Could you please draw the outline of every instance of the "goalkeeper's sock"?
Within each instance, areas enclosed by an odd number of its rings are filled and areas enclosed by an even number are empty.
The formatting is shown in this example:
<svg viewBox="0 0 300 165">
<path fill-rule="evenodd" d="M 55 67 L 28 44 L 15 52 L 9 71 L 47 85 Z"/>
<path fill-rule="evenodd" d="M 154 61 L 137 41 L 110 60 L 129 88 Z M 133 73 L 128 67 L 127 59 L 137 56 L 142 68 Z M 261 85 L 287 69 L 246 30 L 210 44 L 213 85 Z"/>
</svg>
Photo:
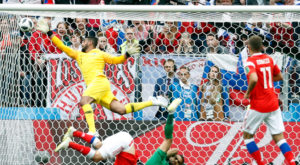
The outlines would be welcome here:
<svg viewBox="0 0 300 165">
<path fill-rule="evenodd" d="M 78 144 L 74 142 L 70 142 L 69 144 L 69 148 L 75 149 L 76 150 L 80 152 L 84 155 L 86 155 L 89 159 L 93 158 L 96 153 L 96 152 L 95 150 L 90 148 L 91 147 L 88 147 Z"/>
<path fill-rule="evenodd" d="M 95 125 L 94 114 L 93 110 L 90 104 L 86 104 L 82 106 L 83 110 L 85 114 L 86 120 L 89 128 L 89 132 L 95 133 L 96 131 Z"/>
<path fill-rule="evenodd" d="M 126 114 L 138 111 L 142 109 L 153 105 L 152 101 L 146 101 L 146 102 L 130 103 L 129 103 L 125 105 L 126 113 Z"/>
<path fill-rule="evenodd" d="M 80 131 L 74 131 L 73 133 L 73 137 L 78 137 L 91 144 L 94 146 L 100 141 L 97 137 Z"/>
<path fill-rule="evenodd" d="M 173 124 L 174 114 L 168 114 L 167 120 L 166 123 L 164 132 L 165 134 L 165 138 L 167 139 L 171 139 L 173 138 L 172 134 L 173 136 L 173 129 L 174 125 Z"/>
<path fill-rule="evenodd" d="M 284 139 L 280 140 L 277 144 L 285 158 L 289 165 L 293 165 L 297 164 L 295 162 L 294 156 L 289 145 L 286 141 L 287 140 Z"/>
<path fill-rule="evenodd" d="M 255 160 L 258 165 L 263 165 L 265 164 L 262 159 L 262 157 L 258 147 L 255 142 L 253 138 L 251 139 L 245 139 L 244 141 L 246 145 L 247 149 L 250 154 Z"/>
</svg>

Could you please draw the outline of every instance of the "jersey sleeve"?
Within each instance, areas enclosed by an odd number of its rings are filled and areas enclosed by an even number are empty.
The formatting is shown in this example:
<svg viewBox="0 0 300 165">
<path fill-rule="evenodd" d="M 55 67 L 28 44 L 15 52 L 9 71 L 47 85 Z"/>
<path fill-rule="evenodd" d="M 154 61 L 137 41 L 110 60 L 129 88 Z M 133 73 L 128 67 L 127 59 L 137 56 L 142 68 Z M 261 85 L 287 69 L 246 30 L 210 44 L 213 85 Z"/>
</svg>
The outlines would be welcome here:
<svg viewBox="0 0 300 165">
<path fill-rule="evenodd" d="M 100 52 L 103 54 L 104 60 L 106 63 L 113 64 L 119 64 L 123 63 L 126 59 L 124 55 L 118 56 L 113 56 L 108 53 L 104 52 Z"/>
<path fill-rule="evenodd" d="M 63 44 L 63 43 L 60 39 L 55 36 L 53 37 L 52 37 L 51 41 L 52 39 L 52 41 L 57 47 L 58 48 L 62 51 L 64 52 L 70 57 L 76 60 L 78 56 L 79 52 L 79 51 L 74 50 L 67 46 Z"/>
<path fill-rule="evenodd" d="M 273 71 L 273 76 L 276 76 L 277 75 L 281 72 L 277 64 L 274 64 Z"/>
<path fill-rule="evenodd" d="M 248 59 L 245 65 L 245 71 L 247 76 L 248 76 L 253 73 L 257 71 L 255 70 L 256 68 L 255 64 L 250 60 Z"/>
</svg>

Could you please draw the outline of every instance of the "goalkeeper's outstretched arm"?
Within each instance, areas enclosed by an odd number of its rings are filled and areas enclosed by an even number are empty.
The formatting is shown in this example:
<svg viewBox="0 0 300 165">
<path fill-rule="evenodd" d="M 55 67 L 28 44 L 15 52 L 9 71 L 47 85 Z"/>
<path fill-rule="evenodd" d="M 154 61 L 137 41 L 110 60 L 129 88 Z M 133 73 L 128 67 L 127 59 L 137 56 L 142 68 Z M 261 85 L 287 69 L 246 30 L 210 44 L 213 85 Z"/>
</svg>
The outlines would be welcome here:
<svg viewBox="0 0 300 165">
<path fill-rule="evenodd" d="M 131 57 L 131 55 L 135 54 L 139 54 L 140 52 L 140 48 L 138 44 L 136 43 L 131 45 L 126 45 L 121 48 L 122 50 L 122 55 L 117 57 L 115 56 L 113 56 L 107 53 L 103 52 L 104 54 L 104 58 L 106 63 L 114 64 L 118 64 L 123 63 L 125 62 L 127 58 Z"/>
<path fill-rule="evenodd" d="M 59 38 L 57 38 L 49 28 L 49 26 L 46 20 L 45 19 L 42 19 L 38 22 L 37 26 L 37 30 L 41 31 L 43 33 L 47 34 L 57 48 L 58 48 L 62 51 L 64 52 L 70 57 L 74 59 L 76 59 L 78 54 L 78 51 L 76 51 L 65 45 L 63 43 Z"/>
</svg>

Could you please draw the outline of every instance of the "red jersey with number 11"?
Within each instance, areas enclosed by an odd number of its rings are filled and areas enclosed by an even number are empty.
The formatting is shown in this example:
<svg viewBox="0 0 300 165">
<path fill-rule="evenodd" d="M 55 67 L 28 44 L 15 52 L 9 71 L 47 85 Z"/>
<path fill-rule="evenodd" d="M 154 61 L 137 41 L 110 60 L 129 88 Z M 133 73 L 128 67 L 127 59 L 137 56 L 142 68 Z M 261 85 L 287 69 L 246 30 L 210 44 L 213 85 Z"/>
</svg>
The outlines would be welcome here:
<svg viewBox="0 0 300 165">
<path fill-rule="evenodd" d="M 274 89 L 273 76 L 275 76 L 280 73 L 280 70 L 271 57 L 265 54 L 260 53 L 256 53 L 247 59 L 246 66 L 247 80 L 249 85 L 249 78 L 250 74 L 255 73 L 257 74 L 258 78 L 257 84 L 254 88 L 250 93 L 250 109 L 255 110 L 259 112 L 266 113 L 274 111 L 278 109 L 279 108 L 278 97 Z"/>
</svg>

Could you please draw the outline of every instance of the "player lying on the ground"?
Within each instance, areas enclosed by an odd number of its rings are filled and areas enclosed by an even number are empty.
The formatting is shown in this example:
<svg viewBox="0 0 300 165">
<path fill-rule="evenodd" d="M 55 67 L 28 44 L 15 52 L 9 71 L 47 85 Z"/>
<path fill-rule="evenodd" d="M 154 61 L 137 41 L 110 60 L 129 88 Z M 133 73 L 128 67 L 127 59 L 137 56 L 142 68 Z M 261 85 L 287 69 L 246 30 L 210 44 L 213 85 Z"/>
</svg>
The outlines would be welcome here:
<svg viewBox="0 0 300 165">
<path fill-rule="evenodd" d="M 78 131 L 74 128 L 70 127 L 66 133 L 63 138 L 63 142 L 55 148 L 55 153 L 63 149 L 71 148 L 76 150 L 80 152 L 88 158 L 96 162 L 97 162 L 116 157 L 114 165 L 136 165 L 138 158 L 136 153 L 132 136 L 126 132 L 120 132 L 111 136 L 106 138 L 102 143 L 96 136 L 88 134 Z M 170 105 L 168 109 L 172 114 L 168 118 L 165 129 L 166 139 L 163 143 L 160 148 L 159 154 L 163 154 L 167 152 L 170 147 L 172 142 L 173 122 L 173 114 L 176 109 L 180 103 L 182 99 L 175 99 Z M 94 148 L 87 147 L 76 143 L 72 141 L 72 137 L 78 137 L 82 139 L 91 144 Z M 183 162 L 183 157 L 176 155 L 176 150 L 173 150 L 170 159 L 169 157 L 170 162 L 175 162 L 178 160 Z M 155 162 L 159 161 L 155 157 Z"/>
<path fill-rule="evenodd" d="M 246 70 L 248 82 L 248 88 L 245 97 L 246 99 L 250 97 L 250 109 L 248 110 L 244 120 L 244 131 L 243 135 L 244 139 L 247 149 L 258 165 L 263 165 L 267 163 L 262 159 L 260 151 L 253 138 L 256 131 L 263 121 L 267 125 L 270 130 L 273 139 L 280 149 L 289 165 L 295 165 L 294 156 L 289 145 L 285 139 L 283 134 L 284 130 L 284 126 L 278 101 L 278 97 L 275 92 L 273 82 L 282 80 L 283 78 L 279 68 L 274 62 L 272 58 L 266 54 L 260 53 L 263 49 L 262 39 L 258 36 L 251 36 L 248 43 L 249 49 L 249 54 L 252 56 L 247 59 L 246 66 Z"/>
<path fill-rule="evenodd" d="M 119 101 L 117 99 L 111 91 L 110 87 L 110 83 L 103 71 L 106 63 L 113 64 L 117 64 L 124 63 L 131 55 L 139 53 L 140 49 L 138 45 L 132 44 L 127 44 L 129 45 L 126 49 L 126 53 L 118 57 L 113 56 L 98 49 L 96 47 L 98 43 L 98 39 L 94 37 L 86 37 L 82 44 L 82 51 L 78 51 L 74 50 L 67 46 L 49 30 L 49 26 L 47 22 L 43 19 L 38 22 L 37 29 L 44 33 L 48 35 L 56 46 L 70 57 L 77 61 L 85 82 L 87 86 L 83 94 L 79 104 L 81 105 L 85 115 L 89 129 L 89 133 L 95 134 L 96 132 L 93 110 L 90 103 L 96 103 L 107 108 L 114 112 L 122 115 L 125 114 L 135 112 L 142 109 L 147 107 L 156 105 L 166 107 L 168 103 L 166 99 L 160 96 L 156 98 L 150 98 L 150 100 L 145 102 L 123 104 Z"/>
<path fill-rule="evenodd" d="M 151 157 L 146 163 L 146 165 L 182 165 L 184 162 L 184 158 L 182 155 L 176 154 L 178 153 L 178 149 L 170 149 L 173 139 L 173 129 L 174 113 L 176 110 L 176 109 L 180 104 L 182 100 L 180 99 L 175 99 L 169 106 L 167 110 L 168 110 L 169 113 L 167 119 L 164 132 L 165 132 L 165 138 L 163 142 Z"/>
</svg>

